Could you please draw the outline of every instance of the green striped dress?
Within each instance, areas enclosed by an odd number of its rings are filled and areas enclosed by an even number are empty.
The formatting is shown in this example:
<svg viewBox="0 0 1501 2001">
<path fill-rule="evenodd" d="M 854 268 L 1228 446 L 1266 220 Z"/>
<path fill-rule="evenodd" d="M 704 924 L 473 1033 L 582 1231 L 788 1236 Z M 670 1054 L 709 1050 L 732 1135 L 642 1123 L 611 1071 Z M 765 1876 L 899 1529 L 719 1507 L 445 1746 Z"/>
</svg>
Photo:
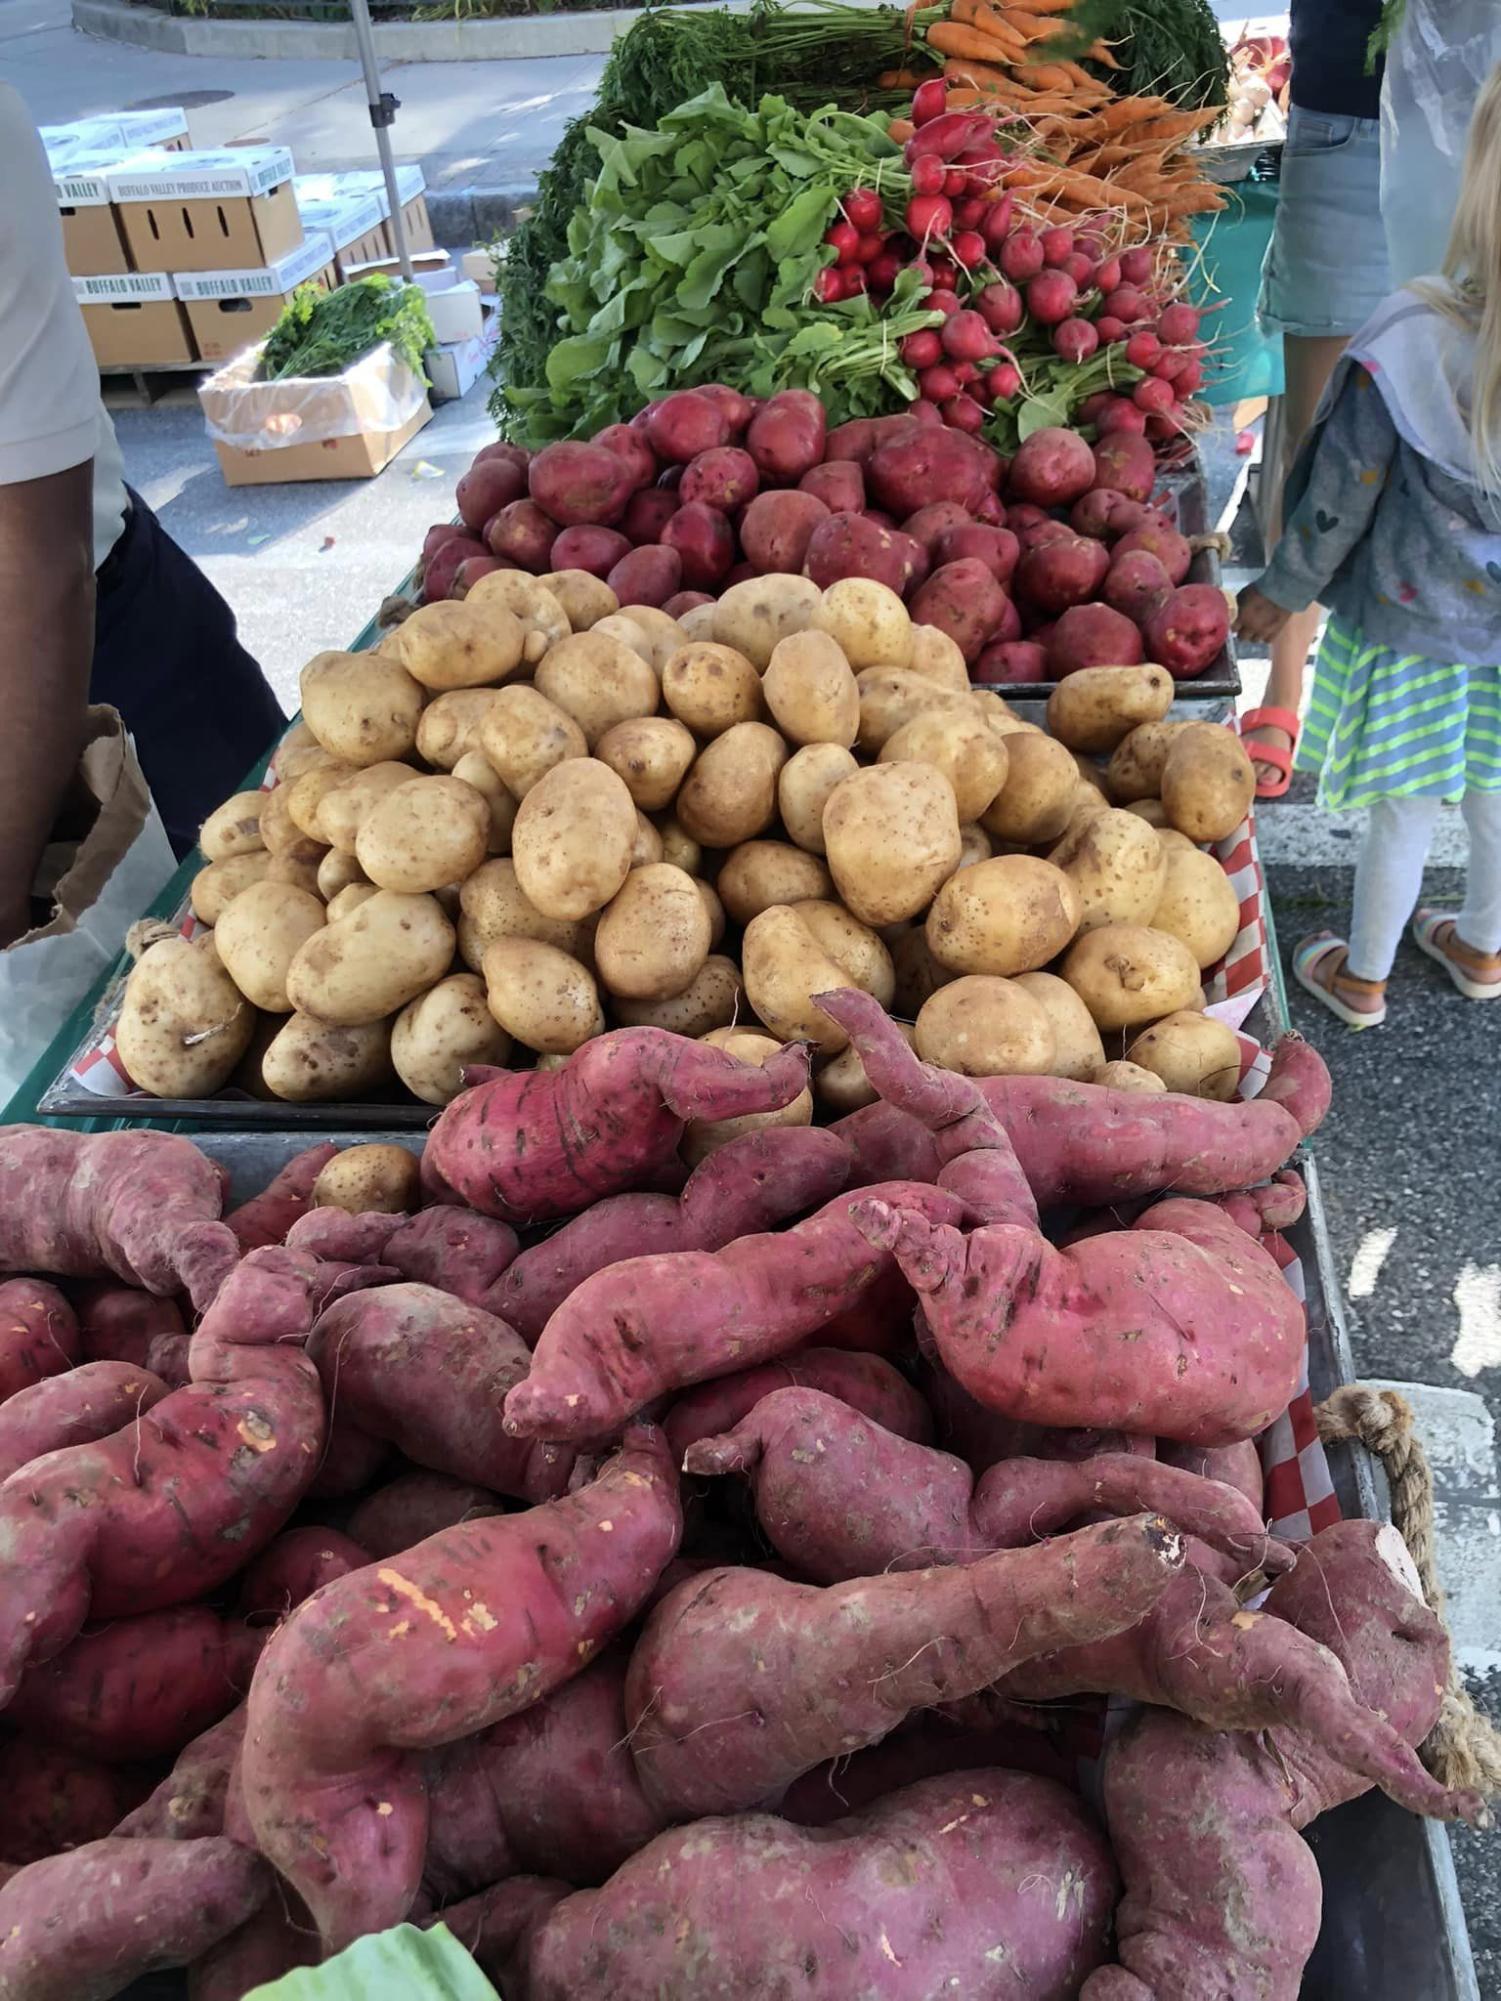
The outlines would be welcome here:
<svg viewBox="0 0 1501 2001">
<path fill-rule="evenodd" d="M 1501 667 L 1441 663 L 1366 642 L 1360 628 L 1331 613 L 1316 662 L 1314 683 L 1295 761 L 1297 770 L 1319 773 L 1318 804 L 1330 810 L 1356 810 L 1382 797 L 1420 795 L 1456 802 L 1466 791 L 1501 792 Z"/>
</svg>

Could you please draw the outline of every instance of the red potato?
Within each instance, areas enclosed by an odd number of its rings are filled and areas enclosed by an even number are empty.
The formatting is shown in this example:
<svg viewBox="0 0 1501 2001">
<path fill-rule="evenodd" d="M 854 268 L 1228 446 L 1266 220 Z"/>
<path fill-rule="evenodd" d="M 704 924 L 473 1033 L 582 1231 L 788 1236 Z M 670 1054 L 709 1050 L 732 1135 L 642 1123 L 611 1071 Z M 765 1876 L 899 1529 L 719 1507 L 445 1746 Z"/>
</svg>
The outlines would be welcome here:
<svg viewBox="0 0 1501 2001">
<path fill-rule="evenodd" d="M 656 479 L 659 469 L 656 457 L 643 433 L 627 424 L 618 424 L 604 427 L 593 439 L 594 445 L 609 450 L 628 468 L 634 489 L 648 487 Z"/>
<path fill-rule="evenodd" d="M 677 549 L 658 544 L 638 545 L 612 567 L 605 580 L 622 604 L 641 604 L 659 608 L 682 587 L 684 562 Z M 662 532 L 672 524 L 670 516 Z M 679 510 L 674 505 L 673 518 Z"/>
<path fill-rule="evenodd" d="M 915 1998 L 950 1991 L 981 2001 L 1010 1991 L 1042 2001 L 1069 2001 L 1106 1954 L 1117 1877 L 1107 1845 L 1081 1802 L 1048 1779 L 983 1767 L 914 1783 L 821 1830 L 803 1830 L 769 1813 L 709 1820 L 661 1835 L 599 1889 L 563 1898 L 532 1934 L 526 1957 L 530 2001 L 612 2001 L 624 1995 L 689 1996 L 696 2001 L 741 2001 L 750 1967 L 764 1992 L 842 2001 L 853 1995 Z M 1068 1885 L 1056 1898 L 1037 1895 L 1038 1885 Z"/>
<path fill-rule="evenodd" d="M 1014 640 L 989 644 L 983 649 L 974 667 L 974 679 L 980 683 L 1006 685 L 1041 682 L 1050 678 L 1046 663 L 1045 647 L 1031 640 Z"/>
<path fill-rule="evenodd" d="M 880 443 L 865 466 L 866 488 L 873 501 L 900 523 L 930 502 L 934 495 L 941 495 L 973 513 L 990 489 L 988 460 L 966 436 L 940 424 L 921 427 L 908 438 L 897 437 Z"/>
<path fill-rule="evenodd" d="M 1103 545 L 1092 539 L 1066 534 L 1029 543 L 1024 549 L 1016 568 L 1014 587 L 1018 595 L 1035 609 L 1051 616 L 1087 602 L 1098 590 L 1108 570 L 1109 556 Z"/>
<path fill-rule="evenodd" d="M 32 1864 L 0 1887 L 0 1978 L 16 2001 L 107 2001 L 150 1973 L 188 1965 L 249 1919 L 272 1891 L 272 1873 L 254 1852 L 222 1837 L 190 1842 L 100 1840 Z"/>
<path fill-rule="evenodd" d="M 1149 501 L 1155 484 L 1157 473 L 1155 454 L 1145 438 L 1124 432 L 1116 432 L 1099 439 L 1093 448 L 1094 472 L 1093 488 L 1116 491 L 1128 499 L 1140 502 Z"/>
<path fill-rule="evenodd" d="M 380 1261 L 407 1280 L 439 1288 L 473 1305 L 484 1305 L 489 1291 L 519 1254 L 519 1240 L 508 1224 L 458 1206 L 447 1205 L 423 1210 L 409 1219 L 398 1219 L 398 1227 L 380 1246 Z"/>
<path fill-rule="evenodd" d="M 0 1281 L 0 1407 L 17 1393 L 71 1368 L 79 1358 L 81 1342 L 78 1324 L 72 1308 L 57 1287 L 37 1279 L 19 1278 Z"/>
<path fill-rule="evenodd" d="M 614 528 L 595 526 L 572 526 L 564 529 L 558 534 L 549 551 L 550 570 L 578 569 L 600 579 L 606 578 L 617 563 L 630 552 L 632 545 L 626 536 Z"/>
<path fill-rule="evenodd" d="M 684 1453 L 699 1440 L 720 1438 L 753 1414 L 763 1400 L 784 1389 L 814 1391 L 868 1418 L 896 1437 L 925 1445 L 932 1439 L 932 1416 L 925 1401 L 897 1370 L 878 1355 L 847 1350 L 809 1347 L 784 1359 L 701 1384 L 674 1401 L 662 1420 L 675 1463 L 681 1466 Z"/>
<path fill-rule="evenodd" d="M 915 429 L 915 420 L 909 416 L 896 418 L 851 420 L 828 432 L 825 443 L 824 463 L 853 462 L 863 467 L 879 445 L 900 426 L 904 435 Z"/>
<path fill-rule="evenodd" d="M 1048 507 L 1066 507 L 1083 495 L 1095 482 L 1095 463 L 1090 447 L 1078 433 L 1063 427 L 1045 427 L 1034 432 L 1019 445 L 1008 474 L 1007 498 Z"/>
<path fill-rule="evenodd" d="M 810 542 L 816 530 L 831 518 L 829 505 L 809 492 L 781 489 L 760 494 L 750 502 L 739 524 L 740 541 L 748 562 L 761 574 L 801 574 L 807 557 Z"/>
<path fill-rule="evenodd" d="M 532 454 L 525 448 L 503 441 L 497 441 L 481 448 L 476 454 L 472 464 L 476 465 L 496 459 L 508 461 L 524 473 L 529 465 Z"/>
<path fill-rule="evenodd" d="M 1226 645 L 1229 632 L 1229 608 L 1223 591 L 1210 584 L 1183 584 L 1150 614 L 1145 630 L 1153 659 L 1165 666 L 1175 679 L 1191 679 L 1209 666 Z"/>
<path fill-rule="evenodd" d="M 727 414 L 719 401 L 696 390 L 674 392 L 651 407 L 645 421 L 646 437 L 658 459 L 669 465 L 685 465 L 702 452 L 728 444 L 731 427 Z"/>
<path fill-rule="evenodd" d="M 1105 580 L 1102 594 L 1107 604 L 1130 619 L 1139 627 L 1170 594 L 1173 587 L 1166 571 L 1159 559 L 1144 550 L 1134 550 L 1115 556 Z"/>
<path fill-rule="evenodd" d="M 63 1277 L 94 1278 L 110 1276 L 162 1296 L 187 1291 L 198 1311 L 207 1307 L 240 1253 L 233 1232 L 219 1220 L 224 1184 L 221 1171 L 183 1137 L 141 1130 L 87 1135 L 58 1129 L 17 1126 L 0 1133 L 0 1272 L 43 1271 Z"/>
<path fill-rule="evenodd" d="M 946 633 L 959 646 L 967 663 L 974 663 L 1005 615 L 1007 599 L 990 566 L 978 557 L 967 557 L 937 567 L 914 595 L 910 609 L 914 623 L 934 627 Z"/>
<path fill-rule="evenodd" d="M 922 506 L 901 522 L 901 532 L 919 544 L 931 559 L 936 559 L 938 547 L 944 535 L 951 530 L 971 527 L 972 521 L 967 510 L 953 501 L 941 501 Z"/>
<path fill-rule="evenodd" d="M 1113 541 L 1141 524 L 1146 510 L 1139 504 L 1110 488 L 1098 487 L 1092 489 L 1075 502 L 1070 511 L 1069 522 L 1076 532 L 1109 541 Z"/>
<path fill-rule="evenodd" d="M 431 603 L 449 598 L 455 580 L 465 563 L 486 553 L 486 541 L 450 540 L 422 564 L 422 593 L 424 602 Z"/>
<path fill-rule="evenodd" d="M 0 1827 L 0 1860 L 9 1865 L 22 1866 L 108 1835 L 124 1815 L 135 1809 L 150 1781 L 128 1768 L 107 1765 L 26 1736 L 0 1736 L 0 1791 L 5 1801 L 4 1823 Z"/>
<path fill-rule="evenodd" d="M 488 555 L 466 557 L 455 572 L 447 594 L 451 599 L 462 601 L 480 578 L 497 570 L 511 568 L 515 566 Z"/>
<path fill-rule="evenodd" d="M 558 523 L 532 499 L 514 501 L 498 512 L 485 527 L 485 539 L 493 555 L 535 574 L 541 574 L 549 568 L 552 545 L 558 533 Z"/>
<path fill-rule="evenodd" d="M 733 436 L 743 432 L 761 405 L 762 399 L 752 397 L 721 383 L 696 385 L 696 394 L 713 401 L 721 410 Z"/>
<path fill-rule="evenodd" d="M 1192 560 L 1192 551 L 1186 539 L 1168 523 L 1159 520 L 1140 523 L 1121 536 L 1115 546 L 1115 557 L 1140 550 L 1156 557 L 1162 564 L 1171 582 L 1175 587 L 1183 583 Z"/>
<path fill-rule="evenodd" d="M 897 529 L 893 535 L 894 545 L 903 565 L 905 578 L 904 590 L 909 591 L 918 587 L 927 579 L 932 566 L 927 550 L 918 541 Z"/>
<path fill-rule="evenodd" d="M 971 1696 L 1032 1655 L 1120 1630 L 1143 1617 L 1183 1566 L 1183 1540 L 1154 1516 L 1091 1526 L 1048 1544 L 985 1555 L 972 1565 L 877 1576 L 821 1588 L 751 1569 L 719 1568 L 682 1583 L 655 1607 L 630 1657 L 625 1708 L 633 1752 L 648 1799 L 674 1819 L 774 1805 L 797 1778 L 825 1759 L 879 1740 L 911 1712 Z"/>
<path fill-rule="evenodd" d="M 828 423 L 821 400 L 808 390 L 791 389 L 772 396 L 755 412 L 745 433 L 745 447 L 764 481 L 791 485 L 823 460 Z"/>
<path fill-rule="evenodd" d="M 906 552 L 895 534 L 858 514 L 834 514 L 816 524 L 806 545 L 804 571 L 821 590 L 846 577 L 863 577 L 885 584 L 900 595 L 906 584 Z"/>
<path fill-rule="evenodd" d="M 1080 603 L 1064 611 L 1046 635 L 1045 648 L 1050 678 L 1060 679 L 1077 670 L 1094 666 L 1139 664 L 1147 658 L 1140 629 L 1128 615 L 1108 605 Z"/>
<path fill-rule="evenodd" d="M 765 1231 L 831 1199 L 845 1184 L 852 1166 L 847 1149 L 828 1132 L 813 1129 L 779 1128 L 745 1132 L 708 1155 L 689 1175 L 679 1195 L 631 1192 L 608 1196 L 520 1254 L 486 1302 L 533 1347 L 555 1309 L 588 1278 L 625 1258 L 668 1251 L 715 1250 L 743 1235 Z"/>
<path fill-rule="evenodd" d="M 41 1455 L 69 1446 L 102 1438 L 120 1430 L 168 1395 L 168 1385 L 148 1371 L 124 1362 L 87 1362 L 65 1374 L 45 1379 L 15 1393 L 0 1409 L 0 1482 Z"/>
<path fill-rule="evenodd" d="M 575 1289 L 552 1314 L 536 1345 L 531 1373 L 507 1397 L 505 1423 L 514 1436 L 567 1440 L 606 1436 L 633 1413 L 664 1393 L 786 1354 L 819 1334 L 836 1316 L 854 1308 L 891 1267 L 883 1255 L 870 1256 L 868 1238 L 851 1222 L 852 1207 L 866 1207 L 870 1196 L 840 1196 L 787 1232 L 743 1235 L 716 1252 L 687 1251 L 630 1257 L 596 1273 Z M 960 1204 L 934 1187 L 883 1183 L 889 1197 L 936 1219 L 960 1220 Z"/>
<path fill-rule="evenodd" d="M 316 1321 L 306 1349 L 322 1378 L 329 1406 L 338 1410 L 341 1422 L 397 1447 L 411 1462 L 531 1503 L 553 1499 L 567 1489 L 575 1454 L 547 1445 L 520 1445 L 502 1429 L 501 1410 L 507 1392 L 527 1374 L 530 1358 L 524 1341 L 502 1320 L 433 1287 L 408 1283 L 375 1287 L 335 1301 Z"/>
<path fill-rule="evenodd" d="M 46 1661 L 27 1670 L 5 1712 L 11 1725 L 39 1733 L 47 1743 L 113 1764 L 171 1757 L 235 1706 L 248 1683 L 264 1637 L 202 1606 L 182 1606 L 125 1617 L 86 1631 Z"/>
<path fill-rule="evenodd" d="M 689 589 L 712 588 L 722 584 L 736 557 L 735 534 L 725 513 L 717 507 L 686 497 L 687 475 L 682 485 L 683 503 L 662 529 L 662 544 L 680 558 L 680 586 Z M 622 596 L 622 603 L 643 602 L 647 600 Z"/>
<path fill-rule="evenodd" d="M 315 1475 L 324 1438 L 324 1398 L 315 1369 L 299 1348 L 311 1325 L 317 1269 L 310 1259 L 272 1246 L 250 1253 L 229 1277 L 192 1340 L 192 1384 L 168 1396 L 126 1429 L 93 1443 L 71 1446 L 25 1466 L 0 1487 L 0 1707 L 9 1698 L 27 1665 L 48 1660 L 71 1642 L 87 1620 L 113 1619 L 184 1604 L 227 1581 L 279 1530 Z"/>
<path fill-rule="evenodd" d="M 751 501 L 759 489 L 759 476 L 755 462 L 745 450 L 734 446 L 724 446 L 700 454 L 685 467 L 679 490 L 684 505 L 698 503 L 729 514 Z"/>
<path fill-rule="evenodd" d="M 431 1180 L 486 1214 L 526 1226 L 575 1213 L 602 1197 L 639 1186 L 672 1160 L 687 1123 L 782 1109 L 807 1087 L 807 1052 L 789 1045 L 761 1066 L 744 1063 L 721 1050 L 656 1028 L 616 1030 L 585 1042 L 558 1071 L 491 1072 L 443 1109 L 428 1137 L 423 1168 Z"/>
<path fill-rule="evenodd" d="M 686 590 L 676 593 L 662 608 L 669 617 L 679 620 L 689 611 L 705 604 L 712 604 L 717 600 L 707 592 Z"/>
<path fill-rule="evenodd" d="M 505 506 L 527 494 L 528 482 L 526 470 L 505 459 L 477 460 L 458 482 L 455 493 L 455 502 L 460 516 L 466 527 L 474 531 L 481 531 L 489 520 Z"/>
<path fill-rule="evenodd" d="M 631 494 L 640 483 L 635 469 L 609 448 L 577 441 L 561 441 L 544 446 L 530 461 L 527 477 L 529 498 L 561 527 L 589 524 L 611 526 L 622 517 Z"/>
<path fill-rule="evenodd" d="M 447 521 L 429 526 L 423 542 L 420 561 L 425 563 L 433 557 L 441 547 L 457 537 L 473 543 L 477 546 L 483 546 L 481 539 L 477 534 L 472 534 L 451 521 Z"/>
<path fill-rule="evenodd" d="M 622 531 L 635 546 L 654 544 L 659 541 L 662 529 L 680 504 L 677 493 L 658 487 L 653 487 L 633 493 L 621 523 Z"/>
<path fill-rule="evenodd" d="M 311 1207 L 315 1182 L 322 1170 L 341 1150 L 330 1141 L 307 1148 L 293 1157 L 272 1179 L 261 1192 L 226 1214 L 224 1219 L 244 1251 L 284 1241 L 288 1229 Z"/>
<path fill-rule="evenodd" d="M 431 1471 L 418 1471 L 399 1475 L 362 1500 L 349 1517 L 349 1536 L 375 1560 L 392 1555 L 462 1522 L 505 1513 L 504 1505 L 492 1491 Z"/>
<path fill-rule="evenodd" d="M 241 1578 L 237 1610 L 248 1625 L 256 1626 L 276 1623 L 323 1584 L 369 1562 L 371 1554 L 347 1536 L 328 1528 L 307 1526 L 284 1531 L 250 1565 Z"/>
<path fill-rule="evenodd" d="M 940 536 L 934 556 L 935 564 L 944 565 L 967 559 L 977 559 L 983 562 L 998 584 L 1006 588 L 1016 568 L 1020 553 L 1020 545 L 1016 536 L 1007 529 L 975 523 L 949 529 Z"/>
<path fill-rule="evenodd" d="M 675 1477 L 660 1432 L 638 1425 L 594 1481 L 538 1509 L 450 1528 L 388 1561 L 337 1579 L 297 1609 L 271 1637 L 252 1684 L 242 1768 L 244 1802 L 259 1847 L 308 1905 L 329 1951 L 405 1918 L 419 1887 L 430 1822 L 419 1754 L 488 1728 L 543 1698 L 576 1673 L 634 1615 L 677 1549 L 682 1524 Z"/>
<path fill-rule="evenodd" d="M 798 481 L 798 489 L 820 500 L 830 512 L 861 512 L 866 503 L 863 473 L 858 463 L 852 460 L 838 460 L 811 467 Z"/>
</svg>

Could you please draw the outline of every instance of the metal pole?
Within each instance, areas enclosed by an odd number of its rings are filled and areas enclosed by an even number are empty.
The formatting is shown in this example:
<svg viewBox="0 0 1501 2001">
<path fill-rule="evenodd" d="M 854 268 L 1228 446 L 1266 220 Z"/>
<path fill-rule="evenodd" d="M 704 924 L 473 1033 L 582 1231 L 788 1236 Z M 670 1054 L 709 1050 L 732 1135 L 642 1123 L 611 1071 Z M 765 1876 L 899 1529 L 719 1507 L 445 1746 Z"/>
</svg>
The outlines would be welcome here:
<svg viewBox="0 0 1501 2001">
<path fill-rule="evenodd" d="M 350 0 L 351 17 L 364 75 L 369 111 L 388 195 L 392 241 L 403 279 L 413 282 L 414 274 L 403 221 L 389 131 L 400 101 L 382 89 L 367 0 Z"/>
</svg>

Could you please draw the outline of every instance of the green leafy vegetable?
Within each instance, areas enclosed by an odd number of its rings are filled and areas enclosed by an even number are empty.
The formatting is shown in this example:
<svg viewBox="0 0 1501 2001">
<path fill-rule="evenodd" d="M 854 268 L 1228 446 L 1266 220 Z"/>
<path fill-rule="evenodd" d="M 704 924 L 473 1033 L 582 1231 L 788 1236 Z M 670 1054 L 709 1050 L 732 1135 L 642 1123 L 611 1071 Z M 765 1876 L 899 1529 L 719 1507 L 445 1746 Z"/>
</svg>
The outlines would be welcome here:
<svg viewBox="0 0 1501 2001">
<path fill-rule="evenodd" d="M 446 1926 L 440 1923 L 424 1930 L 408 1924 L 364 1937 L 321 1965 L 298 1969 L 249 1991 L 245 2001 L 371 2001 L 377 1996 L 423 1997 L 423 2001 L 499 2001 L 493 1986 Z"/>
<path fill-rule="evenodd" d="M 1225 104 L 1229 82 L 1228 52 L 1209 0 L 1076 0 L 1051 52 L 1063 60 L 1080 57 L 1097 40 L 1107 41 L 1121 68 L 1097 73 L 1120 95 L 1162 95 L 1190 109 Z"/>
<path fill-rule="evenodd" d="M 326 291 L 311 285 L 299 285 L 267 339 L 260 363 L 259 379 L 266 381 L 337 374 L 385 342 L 423 379 L 423 353 L 437 341 L 421 288 L 381 275 L 375 275 Z"/>
</svg>

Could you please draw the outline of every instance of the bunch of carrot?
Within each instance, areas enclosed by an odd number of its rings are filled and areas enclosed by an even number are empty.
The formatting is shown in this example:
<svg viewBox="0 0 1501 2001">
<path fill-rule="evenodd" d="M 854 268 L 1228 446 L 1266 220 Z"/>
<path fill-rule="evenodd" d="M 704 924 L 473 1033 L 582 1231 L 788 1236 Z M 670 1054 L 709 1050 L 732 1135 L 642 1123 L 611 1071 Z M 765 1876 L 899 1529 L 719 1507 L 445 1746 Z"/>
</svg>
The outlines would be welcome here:
<svg viewBox="0 0 1501 2001">
<path fill-rule="evenodd" d="M 1224 197 L 1198 171 L 1184 144 L 1218 117 L 1217 109 L 1180 109 L 1161 96 L 1117 96 L 1077 61 L 1060 59 L 1048 44 L 1070 44 L 1067 16 L 1074 0 L 948 0 L 937 14 L 912 15 L 913 45 L 931 56 L 948 82 L 950 108 L 993 107 L 1031 130 L 1039 147 L 1008 170 L 1007 181 L 1046 222 L 1068 225 L 1099 209 L 1124 211 L 1128 223 L 1152 235 L 1182 240 L 1192 214 L 1223 207 Z M 1107 71 L 1118 66 L 1108 46 L 1099 41 L 1083 52 L 1084 59 Z M 881 76 L 882 87 L 915 86 L 923 77 L 906 69 Z"/>
</svg>

